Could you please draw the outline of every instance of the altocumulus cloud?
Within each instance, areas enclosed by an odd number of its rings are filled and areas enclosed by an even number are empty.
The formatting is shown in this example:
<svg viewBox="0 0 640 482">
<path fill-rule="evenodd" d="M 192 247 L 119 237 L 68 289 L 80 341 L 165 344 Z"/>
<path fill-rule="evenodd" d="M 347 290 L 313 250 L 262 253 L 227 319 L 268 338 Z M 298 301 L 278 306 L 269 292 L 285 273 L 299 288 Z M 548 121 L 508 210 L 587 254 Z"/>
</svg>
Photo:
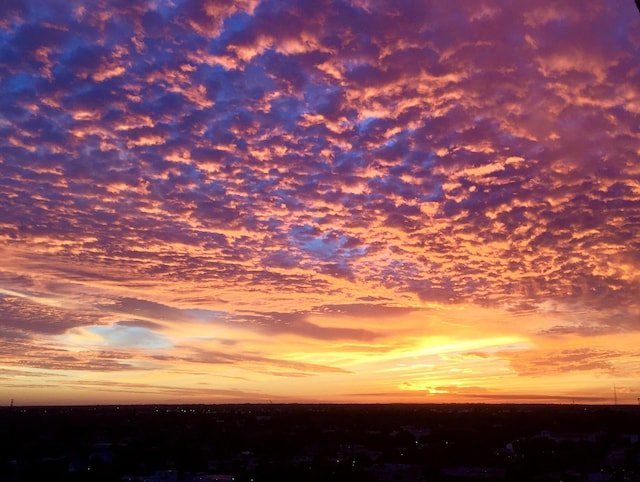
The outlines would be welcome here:
<svg viewBox="0 0 640 482">
<path fill-rule="evenodd" d="M 95 343 L 133 351 L 176 350 L 187 340 L 225 340 L 207 350 L 245 350 L 267 360 L 276 359 L 277 343 L 260 345 L 267 337 L 333 347 L 344 341 L 373 345 L 394 332 L 416 336 L 418 318 L 471 306 L 505 313 L 507 329 L 522 330 L 518 316 L 549 320 L 531 325 L 531 336 L 585 338 L 637 332 L 640 327 L 640 173 L 636 160 L 640 151 L 640 21 L 632 2 L 531 2 L 345 0 L 304 2 L 275 0 L 224 2 L 208 0 L 101 2 L 4 1 L 0 7 L 0 321 L 2 339 L 63 350 L 53 367 L 73 368 L 75 343 Z M 510 359 L 522 374 L 529 355 Z M 389 322 L 410 317 L 411 329 Z M 103 357 L 99 363 L 131 363 Z M 579 367 L 610 367 L 599 361 Z"/>
</svg>

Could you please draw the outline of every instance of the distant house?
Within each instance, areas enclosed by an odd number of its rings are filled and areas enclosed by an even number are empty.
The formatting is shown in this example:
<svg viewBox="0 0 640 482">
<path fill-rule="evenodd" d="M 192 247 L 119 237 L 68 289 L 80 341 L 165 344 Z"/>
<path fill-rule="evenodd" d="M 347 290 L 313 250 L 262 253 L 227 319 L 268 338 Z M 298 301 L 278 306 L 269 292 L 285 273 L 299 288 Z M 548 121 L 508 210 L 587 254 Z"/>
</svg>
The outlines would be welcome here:
<svg viewBox="0 0 640 482">
<path fill-rule="evenodd" d="M 208 474 L 186 475 L 179 477 L 177 471 L 166 470 L 168 471 L 158 471 L 150 476 L 125 476 L 120 479 L 121 482 L 170 482 L 174 481 L 187 482 L 228 482 L 235 481 L 235 477 L 233 475 L 225 474 Z"/>
<path fill-rule="evenodd" d="M 606 472 L 595 472 L 587 475 L 587 481 L 590 482 L 608 482 L 611 480 L 612 476 L 610 473 Z"/>
<path fill-rule="evenodd" d="M 375 478 L 377 480 L 381 482 L 424 482 L 422 466 L 415 464 L 397 464 L 391 463 L 389 464 L 382 464 L 371 467 L 370 471 Z"/>
<path fill-rule="evenodd" d="M 160 470 L 162 471 L 157 471 L 151 476 L 145 477 L 144 482 L 167 482 L 178 481 L 178 472 L 171 470 Z"/>
<path fill-rule="evenodd" d="M 427 427 L 420 427 L 408 426 L 406 425 L 401 427 L 404 431 L 411 433 L 417 441 L 427 438 L 431 434 L 432 430 Z"/>
<path fill-rule="evenodd" d="M 538 436 L 540 438 L 547 438 L 555 441 L 556 442 L 584 442 L 595 443 L 597 439 L 597 433 L 553 433 L 547 430 L 543 430 Z"/>
<path fill-rule="evenodd" d="M 506 469 L 501 467 L 486 467 L 464 466 L 459 466 L 455 467 L 450 467 L 443 469 L 443 474 L 447 477 L 456 480 L 463 480 L 467 479 L 472 480 L 499 480 L 504 478 L 506 473 Z"/>
<path fill-rule="evenodd" d="M 113 463 L 113 456 L 114 458 L 113 449 L 113 444 L 106 442 L 101 442 L 95 444 L 89 458 L 92 462 L 98 460 L 102 463 L 109 464 Z"/>
<path fill-rule="evenodd" d="M 236 480 L 233 475 L 225 474 L 212 474 L 210 475 L 201 475 L 193 476 L 188 479 L 191 482 L 228 482 Z"/>
</svg>

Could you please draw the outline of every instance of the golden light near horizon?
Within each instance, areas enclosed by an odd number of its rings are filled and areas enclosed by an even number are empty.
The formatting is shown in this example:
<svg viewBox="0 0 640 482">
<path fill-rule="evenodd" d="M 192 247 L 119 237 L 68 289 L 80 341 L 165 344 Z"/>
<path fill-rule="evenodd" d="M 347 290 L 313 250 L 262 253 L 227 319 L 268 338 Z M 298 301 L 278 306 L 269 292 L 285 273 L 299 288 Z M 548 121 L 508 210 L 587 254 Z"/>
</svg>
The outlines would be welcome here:
<svg viewBox="0 0 640 482">
<path fill-rule="evenodd" d="M 612 403 L 615 384 L 617 403 L 635 403 L 640 395 L 640 163 L 640 20 L 633 2 L 543 2 L 497 6 L 489 1 L 364 2 L 354 1 L 301 2 L 186 0 L 85 5 L 81 0 L 53 8 L 44 0 L 0 5 L 0 397 L 22 404 L 281 402 L 488 402 Z"/>
</svg>

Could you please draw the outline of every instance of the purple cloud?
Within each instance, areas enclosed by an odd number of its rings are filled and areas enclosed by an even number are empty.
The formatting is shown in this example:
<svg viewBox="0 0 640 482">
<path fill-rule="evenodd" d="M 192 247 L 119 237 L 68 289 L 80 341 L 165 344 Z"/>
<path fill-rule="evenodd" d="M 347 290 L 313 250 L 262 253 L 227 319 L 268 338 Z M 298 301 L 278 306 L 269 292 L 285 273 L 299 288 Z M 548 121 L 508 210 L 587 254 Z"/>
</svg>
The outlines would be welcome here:
<svg viewBox="0 0 640 482">
<path fill-rule="evenodd" d="M 417 305 L 476 305 L 529 313 L 561 305 L 598 314 L 585 324 L 568 317 L 540 330 L 555 335 L 633 332 L 639 329 L 640 205 L 636 159 L 640 150 L 639 19 L 632 5 L 547 0 L 536 3 L 374 1 L 111 1 L 89 7 L 75 2 L 9 1 L 0 5 L 0 250 L 4 258 L 0 280 L 0 324 L 10 340 L 65 335 L 75 328 L 117 324 L 127 337 L 139 329 L 158 333 L 160 322 L 185 324 L 201 322 L 189 309 L 215 314 L 262 334 L 295 334 L 315 340 L 373 340 L 378 333 L 351 326 L 324 328 L 308 318 L 319 311 L 377 318 L 408 313 Z M 50 299 L 73 295 L 73 307 L 35 300 L 30 295 L 41 289 Z M 77 295 L 86 285 L 96 291 L 82 303 Z"/>
</svg>

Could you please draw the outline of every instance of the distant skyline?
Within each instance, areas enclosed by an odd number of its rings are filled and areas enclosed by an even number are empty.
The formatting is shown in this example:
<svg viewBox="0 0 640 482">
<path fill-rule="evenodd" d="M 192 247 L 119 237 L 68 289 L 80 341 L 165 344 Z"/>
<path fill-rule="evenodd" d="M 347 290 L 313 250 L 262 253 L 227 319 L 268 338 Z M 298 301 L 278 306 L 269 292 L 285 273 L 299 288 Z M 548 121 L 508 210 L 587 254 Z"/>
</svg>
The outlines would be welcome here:
<svg viewBox="0 0 640 482">
<path fill-rule="evenodd" d="M 614 403 L 638 403 L 640 380 L 640 15 L 632 0 L 514 2 L 384 0 L 310 1 L 109 0 L 103 1 L 11 0 L 0 3 L 0 405 L 133 403 L 324 402 L 495 402 Z"/>
</svg>

